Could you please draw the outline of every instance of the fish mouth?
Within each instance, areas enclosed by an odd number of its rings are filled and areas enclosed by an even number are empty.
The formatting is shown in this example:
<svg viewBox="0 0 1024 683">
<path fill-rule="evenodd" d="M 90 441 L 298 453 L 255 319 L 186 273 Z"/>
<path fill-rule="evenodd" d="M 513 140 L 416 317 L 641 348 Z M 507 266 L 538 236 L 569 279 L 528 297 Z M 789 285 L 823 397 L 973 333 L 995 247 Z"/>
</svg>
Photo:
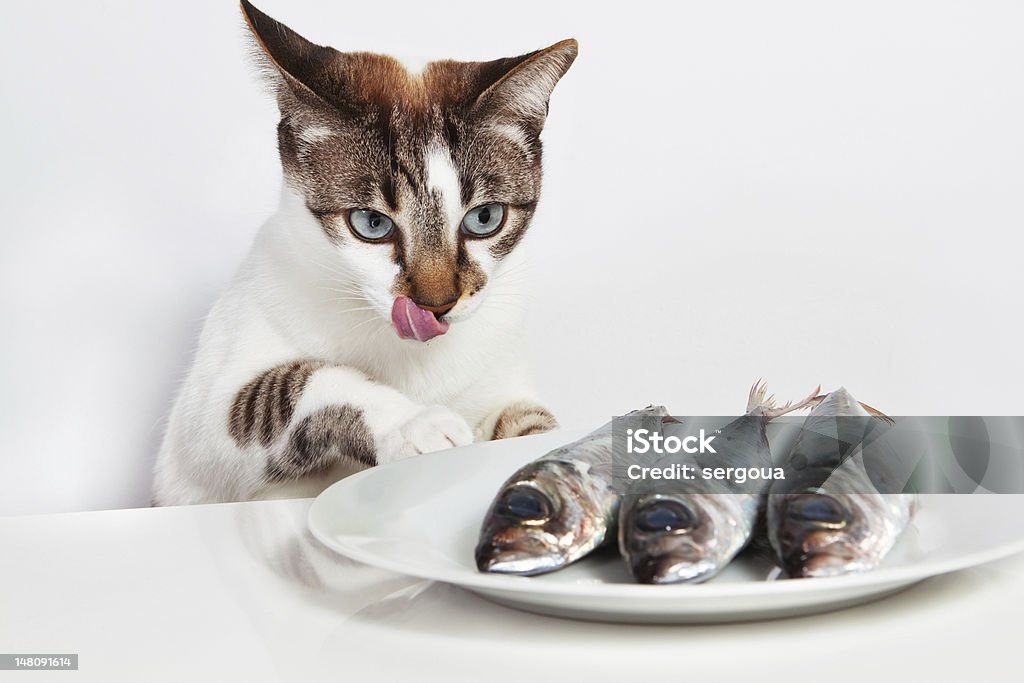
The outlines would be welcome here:
<svg viewBox="0 0 1024 683">
<path fill-rule="evenodd" d="M 820 530 L 807 533 L 800 543 L 794 546 L 786 556 L 784 569 L 791 578 L 812 578 L 844 575 L 857 570 L 857 552 L 846 540 L 833 538 L 827 531 Z"/>
<path fill-rule="evenodd" d="M 478 550 L 476 554 L 476 564 L 479 571 L 487 573 L 513 574 L 526 576 L 550 572 L 565 566 L 566 562 L 559 556 L 548 554 L 539 554 L 517 549 L 486 548 Z"/>
<path fill-rule="evenodd" d="M 671 553 L 662 555 L 639 558 L 630 565 L 631 574 L 639 583 L 652 584 L 695 583 L 708 578 L 714 573 L 715 564 L 703 557 L 690 554 Z"/>
<path fill-rule="evenodd" d="M 498 573 L 524 575 L 531 575 L 552 571 L 568 564 L 567 558 L 553 545 L 546 539 L 542 528 L 514 526 L 504 528 L 500 525 L 487 531 L 475 551 L 475 559 L 478 570 L 487 573 Z M 497 517 L 499 522 L 508 522 Z"/>
<path fill-rule="evenodd" d="M 856 558 L 851 554 L 840 554 L 827 552 L 802 553 L 797 561 L 792 565 L 789 571 L 790 578 L 817 578 L 837 576 L 848 574 L 857 570 Z"/>
<path fill-rule="evenodd" d="M 838 576 L 855 570 L 858 554 L 848 536 L 851 517 L 846 507 L 835 496 L 819 493 L 804 493 L 790 497 L 782 511 L 782 522 L 778 533 L 780 563 L 788 576 L 792 578 Z"/>
</svg>

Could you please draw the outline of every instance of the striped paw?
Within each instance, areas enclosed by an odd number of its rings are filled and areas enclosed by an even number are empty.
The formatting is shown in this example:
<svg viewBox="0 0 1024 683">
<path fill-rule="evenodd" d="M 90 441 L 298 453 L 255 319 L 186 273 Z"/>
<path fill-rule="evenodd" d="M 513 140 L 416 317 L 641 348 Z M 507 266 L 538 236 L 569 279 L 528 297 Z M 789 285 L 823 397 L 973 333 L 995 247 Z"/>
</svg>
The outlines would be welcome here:
<svg viewBox="0 0 1024 683">
<path fill-rule="evenodd" d="M 492 434 L 490 438 L 494 440 L 523 436 L 550 431 L 558 427 L 557 421 L 547 409 L 528 402 L 517 402 L 507 406 L 499 413 L 494 425 Z"/>
</svg>

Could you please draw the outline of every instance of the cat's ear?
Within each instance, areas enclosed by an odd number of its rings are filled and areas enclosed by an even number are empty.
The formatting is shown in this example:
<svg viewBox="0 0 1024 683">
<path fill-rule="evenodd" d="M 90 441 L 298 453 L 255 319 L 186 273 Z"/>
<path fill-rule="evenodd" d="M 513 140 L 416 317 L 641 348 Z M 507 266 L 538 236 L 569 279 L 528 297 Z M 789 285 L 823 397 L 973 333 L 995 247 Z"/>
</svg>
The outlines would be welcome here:
<svg viewBox="0 0 1024 683">
<path fill-rule="evenodd" d="M 497 60 L 483 65 L 482 75 L 488 85 L 476 99 L 472 109 L 483 116 L 507 119 L 524 126 L 536 133 L 540 132 L 548 111 L 548 101 L 556 84 L 568 70 L 578 54 L 578 42 L 574 39 L 567 39 L 541 50 L 510 59 Z"/>
<path fill-rule="evenodd" d="M 344 57 L 335 49 L 314 44 L 285 25 L 262 12 L 246 0 L 240 0 L 241 10 L 255 44 L 254 57 L 259 62 L 278 97 L 279 103 L 283 108 L 294 99 L 307 103 L 324 103 L 327 99 L 326 94 L 338 87 L 332 76 L 333 69 Z"/>
</svg>

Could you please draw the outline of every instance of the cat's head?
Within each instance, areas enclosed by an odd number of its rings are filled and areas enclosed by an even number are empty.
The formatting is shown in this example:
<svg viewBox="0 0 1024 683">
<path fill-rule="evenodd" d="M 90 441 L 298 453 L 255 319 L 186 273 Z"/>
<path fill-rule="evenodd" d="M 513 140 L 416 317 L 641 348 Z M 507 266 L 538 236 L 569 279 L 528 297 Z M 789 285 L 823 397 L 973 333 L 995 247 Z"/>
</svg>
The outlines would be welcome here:
<svg viewBox="0 0 1024 683">
<path fill-rule="evenodd" d="M 488 281 L 521 240 L 535 210 L 541 186 L 541 134 L 552 90 L 577 56 L 577 43 L 570 39 L 529 54 L 486 62 L 435 61 L 413 74 L 389 56 L 366 53 L 346 53 L 313 44 L 243 0 L 242 10 L 276 93 L 282 117 L 278 127 L 279 149 L 287 184 L 302 196 L 344 272 L 353 274 L 361 296 L 405 338 L 427 340 L 471 314 L 486 296 Z"/>
</svg>

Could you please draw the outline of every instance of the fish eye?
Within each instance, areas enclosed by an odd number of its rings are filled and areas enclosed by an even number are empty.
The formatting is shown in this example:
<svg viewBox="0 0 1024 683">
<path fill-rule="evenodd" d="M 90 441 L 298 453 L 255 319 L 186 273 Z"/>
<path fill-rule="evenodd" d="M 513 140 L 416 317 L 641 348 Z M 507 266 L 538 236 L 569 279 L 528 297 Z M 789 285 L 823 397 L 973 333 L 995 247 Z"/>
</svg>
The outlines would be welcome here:
<svg viewBox="0 0 1024 683">
<path fill-rule="evenodd" d="M 511 518 L 525 520 L 543 520 L 550 517 L 553 507 L 549 498 L 541 492 L 531 487 L 519 486 L 510 489 L 503 495 L 497 508 L 498 513 Z"/>
<path fill-rule="evenodd" d="M 693 528 L 697 523 L 696 515 L 686 506 L 676 501 L 668 500 L 657 500 L 642 507 L 635 515 L 635 524 L 638 529 L 647 532 L 660 532 L 685 531 Z"/>
<path fill-rule="evenodd" d="M 486 237 L 494 234 L 503 226 L 505 215 L 505 208 L 502 204 L 492 203 L 474 208 L 465 214 L 460 227 L 463 233 L 473 237 Z"/>
<path fill-rule="evenodd" d="M 787 504 L 787 516 L 798 521 L 810 522 L 817 525 L 835 527 L 845 526 L 847 519 L 845 508 L 833 497 L 822 494 L 813 494 L 796 497 Z"/>
<path fill-rule="evenodd" d="M 352 209 L 348 215 L 348 222 L 351 229 L 358 237 L 368 241 L 381 241 L 387 239 L 393 233 L 394 223 L 388 216 L 370 209 Z"/>
</svg>

